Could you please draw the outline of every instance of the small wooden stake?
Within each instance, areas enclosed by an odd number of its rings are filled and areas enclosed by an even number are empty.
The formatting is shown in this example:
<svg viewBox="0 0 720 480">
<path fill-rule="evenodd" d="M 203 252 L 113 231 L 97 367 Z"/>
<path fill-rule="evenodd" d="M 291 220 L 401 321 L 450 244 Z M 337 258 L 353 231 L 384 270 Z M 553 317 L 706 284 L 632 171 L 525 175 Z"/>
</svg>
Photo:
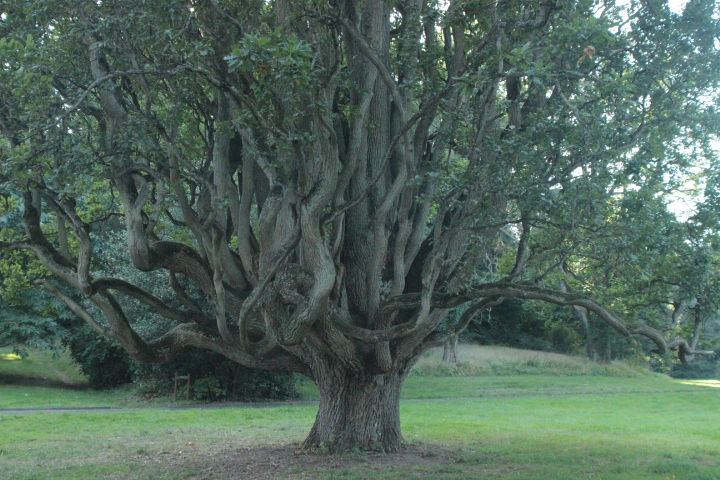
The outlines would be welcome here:
<svg viewBox="0 0 720 480">
<path fill-rule="evenodd" d="M 186 380 L 186 400 L 190 401 L 189 400 L 191 387 L 191 376 L 190 374 L 179 376 L 176 371 L 175 375 L 174 386 L 174 401 L 178 400 L 177 399 L 178 384 L 178 380 Z"/>
</svg>

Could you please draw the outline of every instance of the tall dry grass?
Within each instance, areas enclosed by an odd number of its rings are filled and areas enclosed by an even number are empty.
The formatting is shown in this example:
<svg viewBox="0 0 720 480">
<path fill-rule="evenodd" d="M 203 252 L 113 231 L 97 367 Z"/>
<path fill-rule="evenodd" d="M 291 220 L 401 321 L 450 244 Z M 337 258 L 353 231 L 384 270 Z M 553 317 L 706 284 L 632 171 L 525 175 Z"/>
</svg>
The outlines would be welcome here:
<svg viewBox="0 0 720 480">
<path fill-rule="evenodd" d="M 614 361 L 608 364 L 595 363 L 586 358 L 548 352 L 525 350 L 506 347 L 469 344 L 460 344 L 458 348 L 458 363 L 455 367 L 442 361 L 443 347 L 434 348 L 425 353 L 415 366 L 410 375 L 415 376 L 464 376 L 532 374 L 555 375 L 594 375 L 624 377 L 632 377 L 654 375 L 645 368 Z"/>
</svg>

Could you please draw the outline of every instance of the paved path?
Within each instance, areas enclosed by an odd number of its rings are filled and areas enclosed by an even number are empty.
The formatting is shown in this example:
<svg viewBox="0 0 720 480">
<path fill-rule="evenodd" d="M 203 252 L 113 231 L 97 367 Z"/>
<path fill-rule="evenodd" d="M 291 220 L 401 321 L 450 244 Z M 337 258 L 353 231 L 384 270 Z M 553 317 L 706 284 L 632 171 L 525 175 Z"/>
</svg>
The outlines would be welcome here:
<svg viewBox="0 0 720 480">
<path fill-rule="evenodd" d="M 0 415 L 11 415 L 35 413 L 77 413 L 100 412 L 127 412 L 143 410 L 183 410 L 200 409 L 205 410 L 239 408 L 264 408 L 288 406 L 303 405 L 317 405 L 319 401 L 297 401 L 241 402 L 230 402 L 203 404 L 154 407 L 136 407 L 132 408 L 108 406 L 96 407 L 48 407 L 26 408 L 0 408 Z"/>
<path fill-rule="evenodd" d="M 107 407 L 60 407 L 50 408 L 46 407 L 30 408 L 0 408 L 0 415 L 17 415 L 37 413 L 81 413 L 104 412 L 128 412 L 142 410 L 161 410 L 165 411 L 198 409 L 205 410 L 239 408 L 264 408 L 309 405 L 317 405 L 319 401 L 307 400 L 296 400 L 292 401 L 242 402 L 229 402 L 205 404 L 171 406 L 159 407 L 144 407 L 130 408 L 105 406 Z M 684 390 L 649 391 L 627 392 L 606 392 L 555 394 L 524 394 L 490 395 L 474 397 L 450 398 L 402 399 L 402 403 L 429 402 L 448 402 L 453 401 L 462 402 L 477 401 L 491 399 L 524 398 L 565 398 L 599 396 L 644 395 L 656 395 L 678 393 L 686 394 L 714 393 L 710 390 L 700 389 Z"/>
</svg>

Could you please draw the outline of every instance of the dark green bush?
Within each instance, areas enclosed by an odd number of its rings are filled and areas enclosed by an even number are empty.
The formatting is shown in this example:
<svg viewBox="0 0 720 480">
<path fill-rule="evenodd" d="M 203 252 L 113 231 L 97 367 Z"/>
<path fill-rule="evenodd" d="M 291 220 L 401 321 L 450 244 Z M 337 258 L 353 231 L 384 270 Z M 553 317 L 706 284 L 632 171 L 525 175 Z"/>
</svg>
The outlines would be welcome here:
<svg viewBox="0 0 720 480">
<path fill-rule="evenodd" d="M 284 372 L 271 372 L 242 366 L 216 353 L 197 349 L 190 349 L 172 362 L 165 364 L 148 364 L 134 363 L 135 380 L 149 394 L 167 394 L 172 391 L 175 374 L 192 376 L 192 397 L 199 400 L 210 401 L 226 400 L 251 401 L 266 399 L 289 399 L 297 396 L 295 375 Z"/>
<path fill-rule="evenodd" d="M 710 356 L 696 356 L 692 362 L 686 363 L 677 362 L 672 364 L 668 372 L 671 377 L 681 379 L 716 379 L 720 377 L 720 363 L 718 354 Z"/>
<path fill-rule="evenodd" d="M 117 343 L 96 333 L 87 325 L 75 326 L 73 333 L 63 341 L 74 361 L 79 367 L 81 372 L 88 376 L 90 387 L 97 389 L 114 388 L 132 381 L 132 374 L 128 355 Z"/>
<path fill-rule="evenodd" d="M 533 310 L 534 304 L 522 300 L 509 298 L 499 305 L 493 308 L 490 314 L 471 323 L 464 333 L 463 338 L 488 345 L 498 345 L 516 348 L 545 351 L 554 351 L 553 344 L 548 337 L 543 316 L 537 312 Z"/>
<path fill-rule="evenodd" d="M 591 352 L 586 352 L 585 329 L 570 307 L 560 307 L 540 302 L 509 298 L 481 318 L 476 318 L 468 327 L 463 335 L 465 340 L 488 345 L 497 345 L 523 349 L 546 351 L 574 355 L 583 355 Z M 608 362 L 614 359 L 627 359 L 641 354 L 640 342 L 635 338 L 625 337 L 591 315 L 589 315 L 592 345 L 593 358 L 599 361 Z"/>
<path fill-rule="evenodd" d="M 114 388 L 134 381 L 146 394 L 165 395 L 172 393 L 174 377 L 176 373 L 182 375 L 190 374 L 193 380 L 193 398 L 206 401 L 233 400 L 251 401 L 263 399 L 288 399 L 296 396 L 296 378 L 293 374 L 271 372 L 245 367 L 215 353 L 197 349 L 190 349 L 170 363 L 164 364 L 145 364 L 131 359 L 123 349 L 113 341 L 99 335 L 86 325 L 79 325 L 71 335 L 65 339 L 64 343 L 83 374 L 88 376 L 90 385 L 97 389 Z"/>
</svg>

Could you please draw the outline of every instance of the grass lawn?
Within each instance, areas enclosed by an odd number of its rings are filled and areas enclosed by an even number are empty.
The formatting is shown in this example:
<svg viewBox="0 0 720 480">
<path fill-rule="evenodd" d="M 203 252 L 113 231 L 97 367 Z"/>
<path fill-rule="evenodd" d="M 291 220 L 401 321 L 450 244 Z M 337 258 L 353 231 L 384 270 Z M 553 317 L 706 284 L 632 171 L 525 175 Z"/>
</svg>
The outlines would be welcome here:
<svg viewBox="0 0 720 480">
<path fill-rule="evenodd" d="M 428 478 L 570 479 L 574 478 L 720 480 L 720 389 L 699 386 L 694 393 L 634 394 L 613 396 L 489 398 L 465 401 L 421 401 L 405 403 L 401 407 L 405 439 L 422 452 L 423 463 L 379 466 L 362 455 L 340 457 L 316 456 L 327 460 L 313 463 L 312 477 L 326 479 L 344 478 L 413 479 Z M 0 445 L 3 479 L 71 479 L 120 478 L 124 479 L 267 478 L 242 476 L 238 469 L 267 456 L 267 445 L 297 444 L 309 430 L 316 410 L 313 405 L 256 409 L 192 410 L 176 411 L 150 410 L 98 413 L 41 413 L 25 415 L 0 415 Z M 275 478 L 302 478 L 301 473 L 309 473 L 303 463 L 296 472 L 288 468 L 299 461 L 290 453 L 288 458 L 260 465 Z"/>
<path fill-rule="evenodd" d="M 173 403 L 171 398 L 159 398 L 152 401 L 140 403 L 133 399 L 134 390 L 130 387 L 103 391 L 96 391 L 89 388 L 85 377 L 80 373 L 67 354 L 62 353 L 55 359 L 50 352 L 30 348 L 30 356 L 24 359 L 13 354 L 11 347 L 0 348 L 0 408 L 40 408 L 77 407 L 122 407 L 126 408 L 169 405 Z M 179 404 L 187 403 L 180 399 Z M 0 480 L 4 479 L 0 474 Z"/>
<path fill-rule="evenodd" d="M 87 380 L 78 370 L 68 355 L 62 354 L 57 358 L 53 358 L 52 353 L 42 350 L 30 349 L 30 356 L 24 359 L 12 353 L 12 347 L 0 348 L 0 384 L 11 384 L 20 382 L 27 383 L 44 383 L 59 386 L 63 385 L 68 386 L 74 385 L 79 386 L 86 384 Z"/>
<path fill-rule="evenodd" d="M 405 382 L 401 397 L 405 399 L 466 398 L 485 398 L 515 396 L 565 396 L 634 394 L 663 392 L 667 393 L 678 392 L 696 392 L 698 386 L 713 386 L 713 381 L 685 383 L 662 376 L 655 376 L 632 378 L 588 376 L 518 375 L 504 375 L 499 376 L 467 377 L 409 377 Z M 301 398 L 311 400 L 318 399 L 317 387 L 310 381 L 302 381 L 299 387 Z"/>
<path fill-rule="evenodd" d="M 593 375 L 581 361 L 552 358 L 523 360 L 516 356 L 500 365 L 508 374 L 531 365 L 543 374 L 464 376 L 461 369 L 451 372 L 460 376 L 438 376 L 429 356 L 424 365 L 431 376 L 410 376 L 406 382 L 401 407 L 403 430 L 409 448 L 401 454 L 353 454 L 341 456 L 298 454 L 297 447 L 310 428 L 318 407 L 311 405 L 251 408 L 171 410 L 141 408 L 83 413 L 50 412 L 16 415 L 0 413 L 0 479 L 37 479 L 269 479 L 507 479 L 720 480 L 720 381 L 680 382 L 656 375 L 635 373 L 622 366 L 601 376 Z M 129 391 L 97 392 L 85 389 L 55 388 L 25 385 L 0 385 L 0 408 L 40 406 L 128 406 Z M 318 396 L 313 384 L 300 384 L 301 395 L 309 400 Z M 47 359 L 28 371 L 61 370 Z M 0 376 L 8 371 L 11 360 L 0 357 Z M 472 369 L 487 369 L 476 357 Z M 26 367 L 14 362 L 12 368 L 21 370 Z"/>
</svg>

